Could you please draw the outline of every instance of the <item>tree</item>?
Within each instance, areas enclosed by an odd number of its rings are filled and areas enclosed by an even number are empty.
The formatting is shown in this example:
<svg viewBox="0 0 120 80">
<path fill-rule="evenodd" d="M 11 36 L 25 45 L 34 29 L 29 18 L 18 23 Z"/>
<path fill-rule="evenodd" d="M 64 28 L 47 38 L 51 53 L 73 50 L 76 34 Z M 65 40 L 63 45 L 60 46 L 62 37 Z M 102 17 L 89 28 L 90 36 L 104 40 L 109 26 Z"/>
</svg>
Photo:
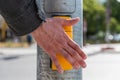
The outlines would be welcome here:
<svg viewBox="0 0 120 80">
<path fill-rule="evenodd" d="M 116 31 L 116 32 L 120 32 L 120 28 L 119 28 L 120 27 L 120 14 L 119 14 L 119 11 L 120 11 L 120 2 L 118 2 L 117 0 L 109 0 L 110 3 L 111 15 L 112 18 L 111 18 L 111 30 L 114 32 Z M 106 4 L 106 3 L 105 4 Z M 106 5 L 105 5 L 106 6 Z"/>
<path fill-rule="evenodd" d="M 110 7 L 111 5 L 111 16 L 116 18 L 116 19 L 120 24 L 120 12 L 119 14 L 120 8 L 120 2 L 119 2 L 116 0 L 110 0 L 110 5 L 111 3 Z"/>
<path fill-rule="evenodd" d="M 104 28 L 105 24 L 105 13 L 104 15 L 105 11 L 105 7 L 100 4 L 95 0 L 83 0 L 84 4 L 83 2 L 83 7 L 84 19 L 88 20 L 87 21 L 88 27 L 88 32 L 86 33 L 90 34 L 94 34 L 98 32 L 98 30 L 103 29 L 101 30 L 105 30 L 105 26 Z"/>
</svg>

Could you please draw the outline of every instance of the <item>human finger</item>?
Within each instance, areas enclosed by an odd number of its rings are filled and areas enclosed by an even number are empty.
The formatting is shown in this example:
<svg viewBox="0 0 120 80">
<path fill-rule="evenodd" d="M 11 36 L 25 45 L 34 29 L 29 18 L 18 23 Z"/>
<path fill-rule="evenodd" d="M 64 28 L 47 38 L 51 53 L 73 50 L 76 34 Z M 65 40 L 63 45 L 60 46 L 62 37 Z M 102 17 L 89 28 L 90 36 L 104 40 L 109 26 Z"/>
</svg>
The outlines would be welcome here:
<svg viewBox="0 0 120 80">
<path fill-rule="evenodd" d="M 77 51 L 80 56 L 81 54 L 81 57 L 85 60 L 87 57 L 87 55 L 81 50 L 79 45 L 73 41 L 72 40 L 68 42 L 68 46 L 69 44 L 73 49 Z"/>
<path fill-rule="evenodd" d="M 70 47 L 71 46 L 66 45 L 65 50 L 70 54 L 73 59 L 75 59 L 84 69 L 86 66 L 86 64 L 82 58 L 77 51 Z"/>
<path fill-rule="evenodd" d="M 78 21 L 79 23 L 80 18 L 76 17 L 78 18 L 74 18 L 67 20 L 69 19 L 64 19 L 63 23 L 61 24 L 64 26 L 70 26 L 76 24 Z"/>
<path fill-rule="evenodd" d="M 79 63 L 73 58 L 72 58 L 68 52 L 63 49 L 61 49 L 60 52 L 68 62 L 72 65 L 74 69 L 79 69 L 80 67 Z"/>
<path fill-rule="evenodd" d="M 80 56 L 81 54 L 81 57 L 85 60 L 87 57 L 87 55 L 82 51 L 77 43 L 76 43 L 65 34 L 63 35 L 67 42 L 67 44 L 77 51 L 79 54 Z"/>
<path fill-rule="evenodd" d="M 51 57 L 50 55 L 51 59 L 55 65 L 57 69 L 57 70 L 59 73 L 63 73 L 64 72 L 56 56 L 57 55 L 51 55 Z"/>
</svg>

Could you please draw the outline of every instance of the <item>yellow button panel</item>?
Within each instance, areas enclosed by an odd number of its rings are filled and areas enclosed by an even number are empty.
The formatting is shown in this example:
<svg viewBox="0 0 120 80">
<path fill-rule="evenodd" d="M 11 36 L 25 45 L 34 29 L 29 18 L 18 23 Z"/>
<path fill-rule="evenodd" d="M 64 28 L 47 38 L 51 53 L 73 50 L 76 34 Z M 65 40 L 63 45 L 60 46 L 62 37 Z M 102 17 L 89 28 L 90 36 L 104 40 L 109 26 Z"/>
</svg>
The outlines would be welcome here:
<svg viewBox="0 0 120 80">
<path fill-rule="evenodd" d="M 57 58 L 63 70 L 72 70 L 72 66 L 59 52 L 57 55 Z M 65 26 L 63 27 L 66 33 L 69 37 L 69 38 L 73 39 L 73 33 L 72 26 Z M 56 17 L 67 19 L 72 19 L 70 17 L 66 16 L 53 16 Z M 55 70 L 56 70 L 56 65 L 55 67 L 54 63 L 52 63 L 52 69 Z"/>
</svg>

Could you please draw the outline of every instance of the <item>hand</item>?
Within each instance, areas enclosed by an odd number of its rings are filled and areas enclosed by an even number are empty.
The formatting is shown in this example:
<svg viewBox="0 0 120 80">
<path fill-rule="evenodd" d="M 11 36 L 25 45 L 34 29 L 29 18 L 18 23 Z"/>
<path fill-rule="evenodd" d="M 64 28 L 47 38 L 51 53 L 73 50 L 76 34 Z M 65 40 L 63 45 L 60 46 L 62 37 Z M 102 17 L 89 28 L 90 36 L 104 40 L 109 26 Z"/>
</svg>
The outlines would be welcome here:
<svg viewBox="0 0 120 80">
<path fill-rule="evenodd" d="M 31 33 L 33 37 L 34 37 L 38 44 L 40 46 L 44 49 L 51 58 L 51 59 L 54 63 L 56 66 L 59 73 L 63 73 L 63 70 L 60 65 L 56 57 L 57 52 L 58 53 L 61 53 L 68 61 L 73 67 L 73 68 L 77 69 L 81 67 L 80 66 L 84 68 L 86 67 L 86 63 L 83 61 L 87 58 L 85 54 L 76 43 L 67 36 L 63 28 L 65 26 L 69 26 L 73 25 L 79 21 L 79 18 L 75 18 L 70 20 L 68 20 L 60 18 L 49 18 L 45 20 L 47 21 L 45 22 L 43 22 L 36 30 Z"/>
</svg>

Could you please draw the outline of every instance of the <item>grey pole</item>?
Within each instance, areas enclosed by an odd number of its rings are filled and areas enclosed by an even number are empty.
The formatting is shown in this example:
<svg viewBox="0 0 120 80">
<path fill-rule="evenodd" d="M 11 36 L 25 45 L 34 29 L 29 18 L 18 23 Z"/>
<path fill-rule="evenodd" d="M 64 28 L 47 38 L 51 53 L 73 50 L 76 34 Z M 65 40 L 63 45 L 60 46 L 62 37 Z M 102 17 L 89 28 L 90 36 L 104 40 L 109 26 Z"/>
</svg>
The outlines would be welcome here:
<svg viewBox="0 0 120 80">
<path fill-rule="evenodd" d="M 107 0 L 106 13 L 106 33 L 105 38 L 107 39 L 105 39 L 107 43 L 110 43 L 109 37 L 110 33 L 110 12 L 111 14 L 110 6 L 110 2 L 111 1 Z"/>
<path fill-rule="evenodd" d="M 39 11 L 39 15 L 43 17 L 40 18 L 45 18 L 40 14 L 46 13 L 44 14 L 46 18 L 50 17 L 54 15 L 69 15 L 73 18 L 76 17 L 80 17 L 80 22 L 76 25 L 74 26 L 73 31 L 73 38 L 75 42 L 77 42 L 82 48 L 83 42 L 83 5 L 82 0 L 36 0 Z M 49 56 L 38 46 L 37 49 L 38 50 L 37 57 L 37 80 L 82 80 L 82 69 L 76 70 L 65 71 L 63 74 L 59 74 L 57 71 L 53 71 L 50 67 L 50 62 L 51 64 Z"/>
</svg>

